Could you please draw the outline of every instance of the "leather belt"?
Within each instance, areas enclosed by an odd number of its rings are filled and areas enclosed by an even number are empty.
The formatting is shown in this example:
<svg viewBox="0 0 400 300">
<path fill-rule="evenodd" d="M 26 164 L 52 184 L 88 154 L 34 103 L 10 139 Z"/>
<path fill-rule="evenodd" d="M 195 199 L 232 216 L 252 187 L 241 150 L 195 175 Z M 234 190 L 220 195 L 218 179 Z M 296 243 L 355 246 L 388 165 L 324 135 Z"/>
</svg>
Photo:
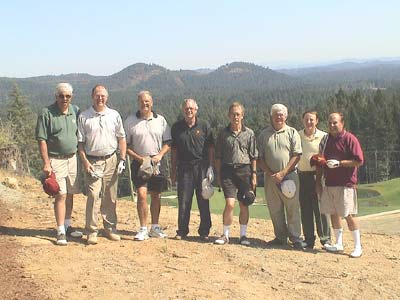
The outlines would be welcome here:
<svg viewBox="0 0 400 300">
<path fill-rule="evenodd" d="M 93 160 L 105 160 L 111 157 L 115 154 L 115 150 L 113 153 L 106 155 L 102 156 L 98 156 L 86 155 L 87 158 Z"/>
<path fill-rule="evenodd" d="M 65 154 L 57 155 L 49 154 L 49 158 L 62 159 L 67 159 L 71 158 L 76 154 L 74 153 L 70 154 Z"/>
<path fill-rule="evenodd" d="M 298 170 L 299 175 L 308 175 L 312 176 L 310 175 L 315 175 L 316 173 L 316 171 L 302 171 Z"/>
</svg>

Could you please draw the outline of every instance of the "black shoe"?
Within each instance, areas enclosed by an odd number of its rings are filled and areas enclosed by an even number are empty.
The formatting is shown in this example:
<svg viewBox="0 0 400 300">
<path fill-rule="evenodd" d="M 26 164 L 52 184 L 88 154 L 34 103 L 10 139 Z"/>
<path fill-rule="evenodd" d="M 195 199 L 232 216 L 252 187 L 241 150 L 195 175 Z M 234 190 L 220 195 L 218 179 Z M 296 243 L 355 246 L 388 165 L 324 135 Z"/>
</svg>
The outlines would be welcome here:
<svg viewBox="0 0 400 300">
<path fill-rule="evenodd" d="M 285 246 L 286 244 L 285 242 L 277 238 L 276 238 L 272 240 L 271 240 L 266 243 L 268 247 L 274 247 Z"/>
<path fill-rule="evenodd" d="M 314 242 L 310 241 L 307 241 L 307 240 L 303 242 L 305 247 L 303 248 L 312 249 L 313 249 L 315 245 L 315 240 Z"/>
<path fill-rule="evenodd" d="M 294 242 L 293 245 L 292 243 L 293 249 L 300 250 L 304 250 L 306 248 L 307 244 L 305 242 L 299 241 L 298 242 Z"/>
<path fill-rule="evenodd" d="M 209 236 L 207 235 L 200 235 L 200 240 L 204 242 L 209 242 Z"/>
<path fill-rule="evenodd" d="M 82 232 L 75 229 L 71 226 L 69 226 L 66 231 L 66 235 L 67 237 L 78 238 L 82 238 L 83 234 Z"/>
</svg>

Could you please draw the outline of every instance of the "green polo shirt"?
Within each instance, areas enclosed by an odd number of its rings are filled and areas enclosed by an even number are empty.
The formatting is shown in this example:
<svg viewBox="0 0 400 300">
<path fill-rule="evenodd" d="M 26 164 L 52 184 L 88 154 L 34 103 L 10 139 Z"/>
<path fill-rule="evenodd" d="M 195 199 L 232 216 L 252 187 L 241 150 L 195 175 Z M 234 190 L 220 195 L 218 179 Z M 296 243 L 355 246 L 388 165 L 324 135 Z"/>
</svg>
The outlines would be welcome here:
<svg viewBox="0 0 400 300">
<path fill-rule="evenodd" d="M 273 173 L 279 172 L 281 170 L 286 167 L 292 157 L 297 155 L 302 154 L 301 140 L 297 130 L 287 125 L 286 124 L 283 128 L 277 131 L 271 126 L 263 130 L 260 134 L 257 142 L 259 149 L 260 160 L 262 158 Z"/>
<path fill-rule="evenodd" d="M 41 113 L 38 117 L 35 135 L 38 141 L 42 140 L 46 141 L 49 155 L 66 155 L 76 153 L 78 144 L 77 139 L 77 114 L 79 114 L 79 108 L 70 104 L 67 113 L 63 114 L 56 103 L 55 103 L 43 109 Z"/>
</svg>

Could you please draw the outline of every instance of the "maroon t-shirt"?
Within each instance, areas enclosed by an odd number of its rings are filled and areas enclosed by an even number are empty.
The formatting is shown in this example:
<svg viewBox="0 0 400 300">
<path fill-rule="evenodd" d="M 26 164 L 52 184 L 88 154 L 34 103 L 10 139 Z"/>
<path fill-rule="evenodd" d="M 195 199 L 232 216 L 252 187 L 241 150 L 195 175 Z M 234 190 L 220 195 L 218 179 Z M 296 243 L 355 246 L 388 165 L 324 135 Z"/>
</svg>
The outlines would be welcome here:
<svg viewBox="0 0 400 300">
<path fill-rule="evenodd" d="M 331 135 L 328 136 L 324 153 L 326 160 L 333 159 L 340 160 L 355 160 L 364 163 L 364 158 L 363 153 L 358 139 L 351 133 L 344 130 L 338 136 L 334 137 Z M 346 167 L 340 167 L 331 169 L 325 166 L 324 173 L 325 171 L 325 182 L 326 186 L 341 186 L 352 187 L 357 184 L 357 168 L 355 167 L 350 168 Z"/>
</svg>

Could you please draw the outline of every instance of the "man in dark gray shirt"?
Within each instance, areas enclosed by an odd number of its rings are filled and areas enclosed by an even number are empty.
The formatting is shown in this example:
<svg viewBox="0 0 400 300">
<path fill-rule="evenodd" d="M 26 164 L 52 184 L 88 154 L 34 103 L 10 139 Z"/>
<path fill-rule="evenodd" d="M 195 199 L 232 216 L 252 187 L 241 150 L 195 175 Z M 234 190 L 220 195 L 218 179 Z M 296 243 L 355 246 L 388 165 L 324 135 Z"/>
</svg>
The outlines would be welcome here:
<svg viewBox="0 0 400 300">
<path fill-rule="evenodd" d="M 214 242 L 220 245 L 229 243 L 229 234 L 230 228 L 233 218 L 233 212 L 237 190 L 242 193 L 245 191 L 240 191 L 240 187 L 245 183 L 254 191 L 256 186 L 256 163 L 258 154 L 254 132 L 243 124 L 244 112 L 244 106 L 238 102 L 233 102 L 229 108 L 229 114 L 230 124 L 225 128 L 220 131 L 216 143 L 216 151 L 215 151 L 217 178 L 218 182 L 223 190 L 226 202 L 223 217 L 223 235 Z M 249 216 L 249 210 L 248 205 L 239 199 L 240 209 L 239 219 L 240 225 L 240 244 L 250 246 L 250 242 L 246 236 L 247 227 Z"/>
</svg>

